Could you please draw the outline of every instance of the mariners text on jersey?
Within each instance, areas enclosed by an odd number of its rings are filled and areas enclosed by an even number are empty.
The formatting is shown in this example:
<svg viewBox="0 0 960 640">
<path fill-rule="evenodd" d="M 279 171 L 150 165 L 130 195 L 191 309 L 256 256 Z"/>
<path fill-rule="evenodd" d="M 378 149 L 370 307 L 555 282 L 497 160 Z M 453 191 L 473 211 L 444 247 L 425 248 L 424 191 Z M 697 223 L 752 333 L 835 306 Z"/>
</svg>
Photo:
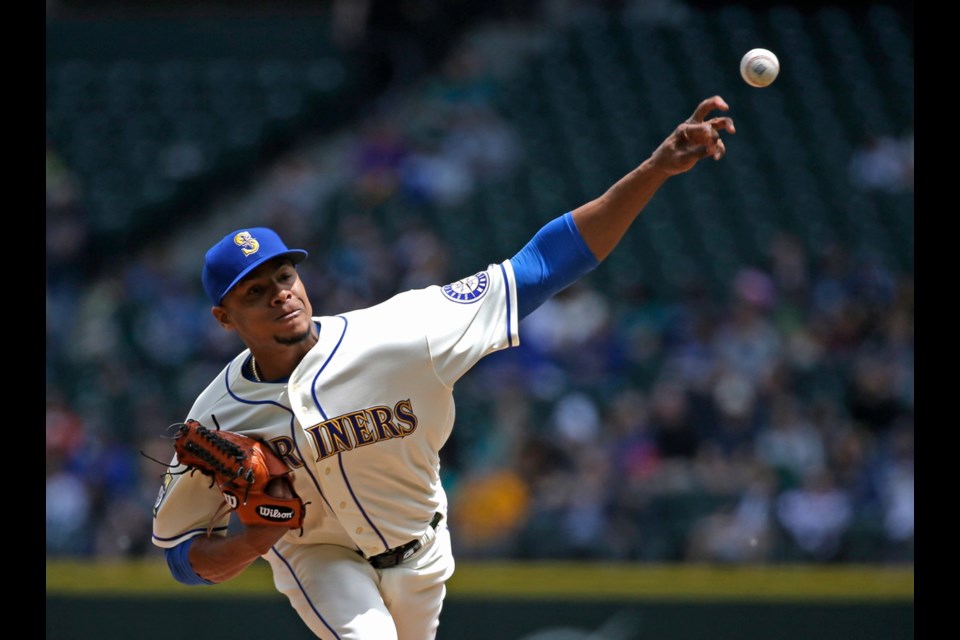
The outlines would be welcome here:
<svg viewBox="0 0 960 640">
<path fill-rule="evenodd" d="M 415 431 L 419 423 L 410 399 L 398 401 L 393 407 L 381 405 L 350 412 L 321 422 L 304 429 L 311 438 L 318 453 L 317 462 L 337 454 L 390 439 L 406 437 Z M 290 437 L 283 436 L 270 439 L 271 446 L 290 468 L 301 468 L 304 463 L 297 455 L 294 443 Z"/>
</svg>

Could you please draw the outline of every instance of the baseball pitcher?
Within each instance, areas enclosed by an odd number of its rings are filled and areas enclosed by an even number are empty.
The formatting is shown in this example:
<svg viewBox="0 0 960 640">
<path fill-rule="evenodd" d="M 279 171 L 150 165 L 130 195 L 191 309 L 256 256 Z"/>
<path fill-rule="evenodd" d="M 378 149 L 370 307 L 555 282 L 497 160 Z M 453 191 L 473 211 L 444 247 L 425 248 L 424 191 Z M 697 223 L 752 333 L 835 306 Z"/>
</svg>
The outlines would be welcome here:
<svg viewBox="0 0 960 640">
<path fill-rule="evenodd" d="M 315 635 L 326 640 L 427 640 L 436 637 L 447 582 L 454 570 L 445 492 L 440 480 L 439 455 L 455 424 L 454 384 L 485 355 L 520 344 L 519 322 L 550 297 L 592 270 L 610 253 L 667 178 L 689 171 L 702 158 L 722 159 L 726 151 L 720 132 L 735 133 L 732 118 L 709 114 L 729 109 L 722 97 L 706 98 L 644 161 L 597 198 L 548 222 L 517 254 L 450 283 L 403 292 L 373 307 L 316 317 L 296 268 L 308 252 L 289 248 L 275 232 L 262 226 L 231 231 L 207 251 L 201 277 L 215 319 L 224 330 L 235 332 L 247 347 L 233 358 L 197 397 L 181 427 L 178 445 L 154 506 L 153 542 L 163 549 L 173 578 L 187 585 L 210 585 L 231 579 L 261 556 L 271 565 L 274 583 Z M 231 512 L 239 517 L 241 525 L 228 528 Z"/>
</svg>

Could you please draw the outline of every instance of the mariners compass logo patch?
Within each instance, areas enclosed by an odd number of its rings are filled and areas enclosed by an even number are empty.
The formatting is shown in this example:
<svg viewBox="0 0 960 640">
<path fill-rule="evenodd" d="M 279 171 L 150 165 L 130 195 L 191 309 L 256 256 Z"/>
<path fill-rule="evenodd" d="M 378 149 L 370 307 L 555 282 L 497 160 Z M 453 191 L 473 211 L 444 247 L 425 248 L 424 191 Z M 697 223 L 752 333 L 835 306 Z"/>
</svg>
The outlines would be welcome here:
<svg viewBox="0 0 960 640">
<path fill-rule="evenodd" d="M 489 283 L 488 273 L 484 272 L 479 272 L 476 274 L 446 285 L 442 287 L 443 294 L 449 299 L 455 302 L 466 304 L 472 303 L 481 298 L 486 293 Z"/>
</svg>

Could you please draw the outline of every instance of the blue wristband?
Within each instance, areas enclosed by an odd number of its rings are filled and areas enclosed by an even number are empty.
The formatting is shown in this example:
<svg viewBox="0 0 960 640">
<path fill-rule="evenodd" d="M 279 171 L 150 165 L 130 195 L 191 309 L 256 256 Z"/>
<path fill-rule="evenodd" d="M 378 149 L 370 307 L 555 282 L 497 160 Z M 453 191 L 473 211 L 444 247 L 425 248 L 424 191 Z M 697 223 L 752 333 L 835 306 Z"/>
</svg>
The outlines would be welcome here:
<svg viewBox="0 0 960 640">
<path fill-rule="evenodd" d="M 201 577 L 195 573 L 189 560 L 189 549 L 198 537 L 194 536 L 172 548 L 166 548 L 164 552 L 167 564 L 174 579 L 183 584 L 191 586 L 198 585 L 212 585 L 213 583 Z"/>
</svg>

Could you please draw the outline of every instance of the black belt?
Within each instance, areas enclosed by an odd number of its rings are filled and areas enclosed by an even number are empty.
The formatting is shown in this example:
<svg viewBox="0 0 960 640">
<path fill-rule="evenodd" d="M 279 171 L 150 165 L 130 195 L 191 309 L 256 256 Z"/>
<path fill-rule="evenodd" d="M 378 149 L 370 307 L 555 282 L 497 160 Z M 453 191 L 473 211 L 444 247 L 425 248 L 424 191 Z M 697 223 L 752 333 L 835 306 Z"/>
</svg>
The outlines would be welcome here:
<svg viewBox="0 0 960 640">
<path fill-rule="evenodd" d="M 376 569 L 383 569 L 393 567 L 401 563 L 409 558 L 423 547 L 423 543 L 421 539 L 416 539 L 404 544 L 372 557 L 368 558 L 368 562 Z M 438 512 L 434 514 L 430 524 L 431 529 L 436 530 L 437 526 L 444 516 Z"/>
</svg>

